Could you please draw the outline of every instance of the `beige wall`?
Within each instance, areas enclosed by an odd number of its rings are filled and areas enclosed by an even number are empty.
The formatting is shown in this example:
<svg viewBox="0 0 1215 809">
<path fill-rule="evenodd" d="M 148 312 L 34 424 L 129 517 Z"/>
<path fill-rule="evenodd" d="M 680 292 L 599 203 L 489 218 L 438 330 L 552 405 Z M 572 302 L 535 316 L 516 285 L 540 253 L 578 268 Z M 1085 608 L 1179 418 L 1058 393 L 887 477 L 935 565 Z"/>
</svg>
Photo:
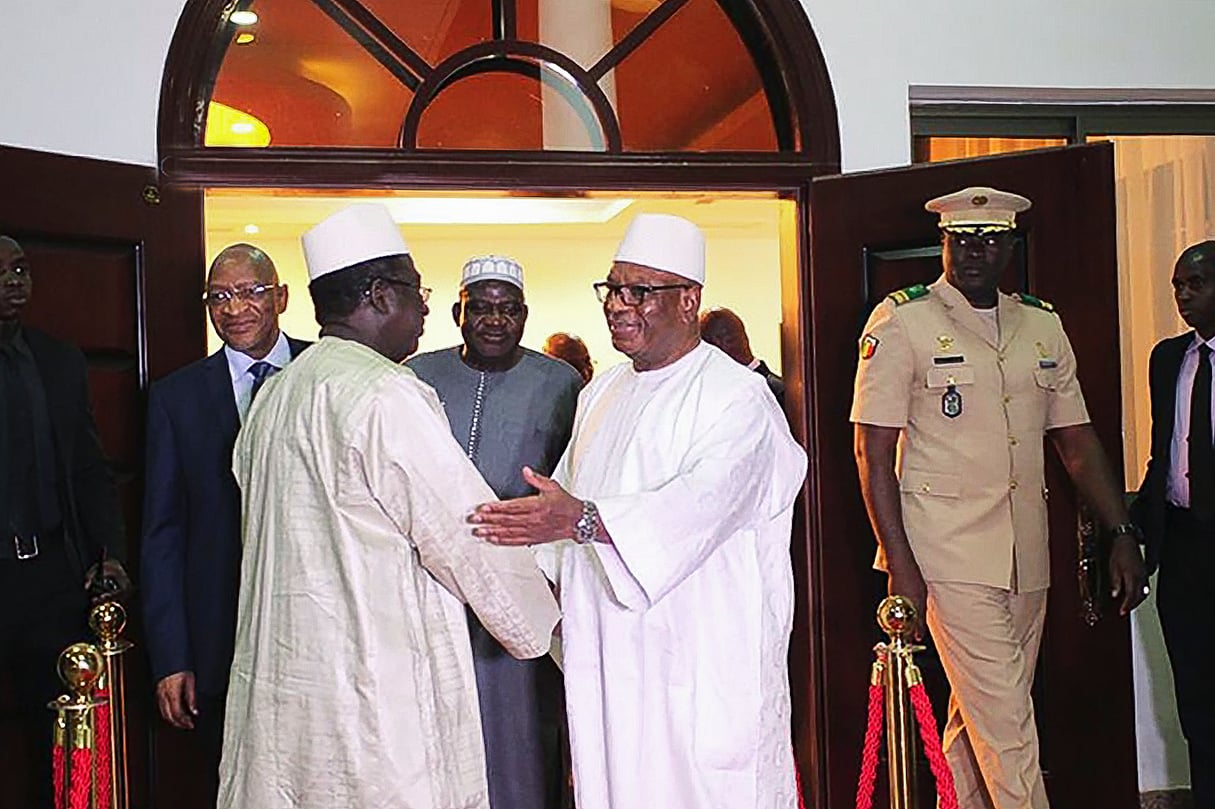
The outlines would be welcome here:
<svg viewBox="0 0 1215 809">
<path fill-rule="evenodd" d="M 481 253 L 498 252 L 512 256 L 524 265 L 530 313 L 523 344 L 538 350 L 547 335 L 556 331 L 574 331 L 586 341 L 598 369 L 604 369 L 624 359 L 612 347 L 591 284 L 606 277 L 616 245 L 633 214 L 644 210 L 678 213 L 702 224 L 707 233 L 708 277 L 703 298 L 704 306 L 729 306 L 747 322 L 754 352 L 776 370 L 780 368 L 780 286 L 779 206 L 793 204 L 773 199 L 698 198 L 694 199 L 643 199 L 603 224 L 499 225 L 401 225 L 425 284 L 433 289 L 421 352 L 457 344 L 460 338 L 449 311 L 457 296 L 460 269 L 467 258 Z M 315 338 L 317 331 L 307 290 L 307 279 L 298 235 L 308 227 L 291 207 L 308 204 L 308 211 L 320 211 L 307 198 L 267 197 L 259 215 L 261 232 L 253 237 L 241 231 L 252 211 L 227 193 L 207 198 L 207 258 L 234 241 L 250 241 L 270 253 L 291 293 L 282 327 L 295 337 Z M 218 348 L 217 338 L 209 331 L 210 350 Z M 344 204 L 335 200 L 333 210 Z"/>
</svg>

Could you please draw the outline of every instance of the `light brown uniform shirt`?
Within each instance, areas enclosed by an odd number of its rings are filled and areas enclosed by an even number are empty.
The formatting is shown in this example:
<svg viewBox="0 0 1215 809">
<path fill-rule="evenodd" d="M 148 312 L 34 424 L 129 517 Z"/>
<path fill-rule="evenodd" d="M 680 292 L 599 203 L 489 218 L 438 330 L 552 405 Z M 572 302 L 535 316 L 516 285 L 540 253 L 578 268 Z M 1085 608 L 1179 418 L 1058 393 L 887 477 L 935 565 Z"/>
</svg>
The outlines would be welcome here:
<svg viewBox="0 0 1215 809">
<path fill-rule="evenodd" d="M 901 429 L 896 470 L 900 486 L 903 521 L 910 545 L 926 581 L 970 583 L 1027 591 L 1049 587 L 1046 494 L 1043 467 L 1043 441 L 1046 430 L 1086 423 L 1090 420 L 1075 373 L 1075 357 L 1057 314 L 1001 293 L 998 297 L 998 341 L 962 294 L 941 278 L 928 287 L 930 294 L 899 304 L 888 297 L 874 310 L 865 329 L 850 421 Z M 886 569 L 881 548 L 874 566 Z"/>
</svg>

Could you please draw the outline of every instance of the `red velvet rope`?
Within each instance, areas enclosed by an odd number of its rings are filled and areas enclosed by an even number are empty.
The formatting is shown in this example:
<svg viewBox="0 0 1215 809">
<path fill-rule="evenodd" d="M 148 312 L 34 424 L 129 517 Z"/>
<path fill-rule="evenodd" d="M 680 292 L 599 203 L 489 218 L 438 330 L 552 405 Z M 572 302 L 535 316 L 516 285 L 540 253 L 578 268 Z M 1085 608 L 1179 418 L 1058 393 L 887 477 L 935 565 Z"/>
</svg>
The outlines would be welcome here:
<svg viewBox="0 0 1215 809">
<path fill-rule="evenodd" d="M 871 684 L 869 688 L 868 716 L 856 802 L 857 809 L 871 809 L 872 805 L 878 765 L 878 754 L 882 731 L 884 700 L 882 685 Z"/>
<path fill-rule="evenodd" d="M 943 754 L 941 743 L 929 698 L 922 684 L 917 684 L 909 687 L 909 694 L 917 717 L 920 734 L 931 770 L 936 780 L 938 803 L 938 809 L 958 809 L 958 801 L 953 777 Z"/>
<path fill-rule="evenodd" d="M 111 752 L 110 748 L 111 714 L 107 691 L 97 691 L 96 698 L 107 701 L 96 707 L 95 744 L 96 787 L 97 791 L 95 809 L 110 809 L 111 801 Z"/>
<path fill-rule="evenodd" d="M 66 809 L 66 796 L 64 790 L 66 761 L 64 748 L 62 744 L 55 744 L 52 749 L 53 795 L 53 803 L 54 809 Z"/>
<path fill-rule="evenodd" d="M 90 802 L 92 782 L 92 765 L 91 751 L 87 748 L 80 748 L 71 750 L 71 780 L 69 800 L 69 809 L 90 809 Z"/>
</svg>

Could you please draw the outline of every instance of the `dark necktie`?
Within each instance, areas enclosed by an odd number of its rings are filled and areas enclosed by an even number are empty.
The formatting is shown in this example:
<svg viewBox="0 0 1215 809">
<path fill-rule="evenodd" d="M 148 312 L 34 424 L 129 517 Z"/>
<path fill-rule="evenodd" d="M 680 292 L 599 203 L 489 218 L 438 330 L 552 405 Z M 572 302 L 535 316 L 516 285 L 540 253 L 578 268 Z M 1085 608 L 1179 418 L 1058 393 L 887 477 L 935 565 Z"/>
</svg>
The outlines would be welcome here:
<svg viewBox="0 0 1215 809">
<path fill-rule="evenodd" d="M 268 362 L 264 361 L 257 361 L 249 367 L 248 372 L 252 375 L 254 380 L 250 397 L 250 403 L 251 405 L 265 381 L 281 369 Z"/>
<path fill-rule="evenodd" d="M 1190 407 L 1190 429 L 1188 447 L 1190 508 L 1195 517 L 1202 522 L 1211 522 L 1215 515 L 1215 449 L 1213 445 L 1211 419 L 1212 371 L 1210 359 L 1213 350 L 1203 343 L 1199 348 L 1199 362 L 1192 389 Z"/>
</svg>

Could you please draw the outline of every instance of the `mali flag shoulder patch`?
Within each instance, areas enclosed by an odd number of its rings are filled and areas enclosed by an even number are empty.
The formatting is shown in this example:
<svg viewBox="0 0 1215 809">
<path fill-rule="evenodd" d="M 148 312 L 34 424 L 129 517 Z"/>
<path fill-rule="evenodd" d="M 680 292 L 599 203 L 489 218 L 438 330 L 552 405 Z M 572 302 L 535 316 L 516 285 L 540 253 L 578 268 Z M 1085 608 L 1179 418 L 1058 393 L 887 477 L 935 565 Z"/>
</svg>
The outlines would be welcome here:
<svg viewBox="0 0 1215 809">
<path fill-rule="evenodd" d="M 865 334 L 860 341 L 860 358 L 863 360 L 868 360 L 875 354 L 880 342 L 878 338 L 871 334 Z"/>
</svg>

